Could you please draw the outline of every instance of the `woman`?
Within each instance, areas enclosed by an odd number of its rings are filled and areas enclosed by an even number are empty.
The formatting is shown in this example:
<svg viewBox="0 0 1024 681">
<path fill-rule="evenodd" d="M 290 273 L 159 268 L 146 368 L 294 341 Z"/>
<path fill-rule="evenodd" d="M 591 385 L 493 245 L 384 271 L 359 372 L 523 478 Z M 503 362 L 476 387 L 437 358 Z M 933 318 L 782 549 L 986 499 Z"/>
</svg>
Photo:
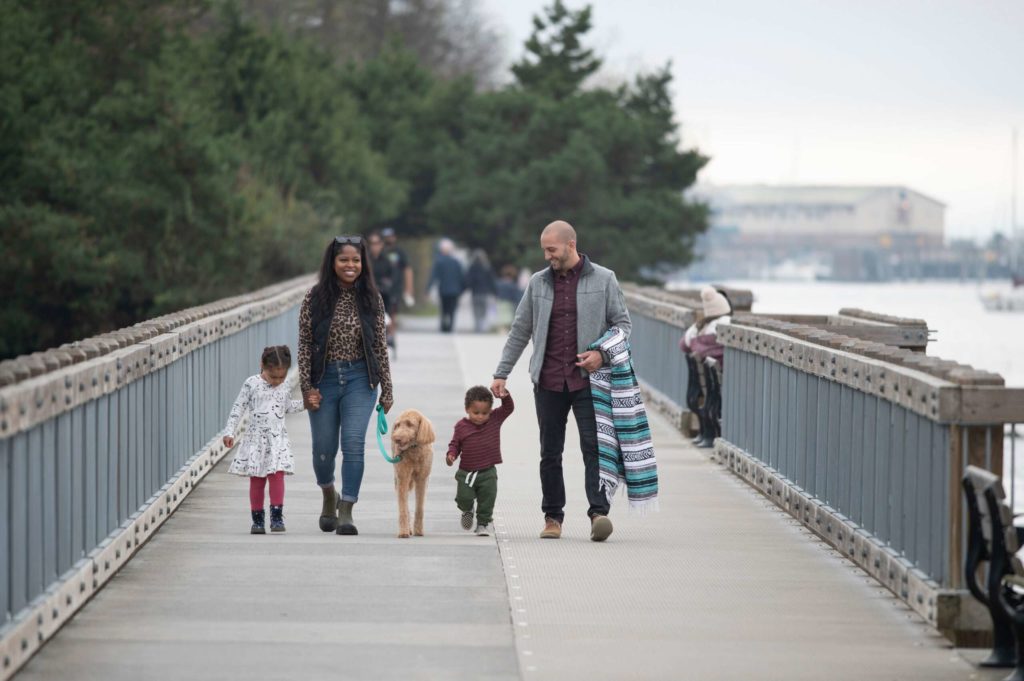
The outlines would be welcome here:
<svg viewBox="0 0 1024 681">
<path fill-rule="evenodd" d="M 349 535 L 359 534 L 351 516 L 353 505 L 357 502 L 364 468 L 365 435 L 380 385 L 379 403 L 387 413 L 393 404 L 392 386 L 386 342 L 384 305 L 374 280 L 365 242 L 358 236 L 338 236 L 325 249 L 317 283 L 304 297 L 299 316 L 299 365 L 301 389 L 308 409 L 312 434 L 313 464 L 316 477 L 323 494 L 323 505 L 319 523 L 321 531 Z M 334 470 L 340 438 L 342 455 L 340 498 L 334 486 Z"/>
<path fill-rule="evenodd" d="M 683 346 L 684 352 L 691 351 L 696 364 L 702 365 L 705 378 L 705 393 L 703 406 L 698 413 L 701 425 L 700 440 L 696 442 L 698 447 L 708 448 L 713 446 L 714 439 L 721 435 L 720 419 L 722 402 L 721 383 L 724 355 L 724 346 L 717 340 L 717 326 L 730 323 L 732 311 L 730 302 L 725 294 L 706 285 L 701 291 L 703 317 L 698 328 L 688 340 L 684 337 Z"/>
</svg>

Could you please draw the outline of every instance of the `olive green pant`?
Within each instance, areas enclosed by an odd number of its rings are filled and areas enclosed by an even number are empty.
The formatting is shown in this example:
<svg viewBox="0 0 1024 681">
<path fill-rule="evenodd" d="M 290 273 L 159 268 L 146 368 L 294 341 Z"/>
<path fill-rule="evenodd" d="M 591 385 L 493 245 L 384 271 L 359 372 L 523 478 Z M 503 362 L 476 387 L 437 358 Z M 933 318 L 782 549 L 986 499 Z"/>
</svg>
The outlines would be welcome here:
<svg viewBox="0 0 1024 681">
<path fill-rule="evenodd" d="M 498 479 L 496 465 L 482 470 L 470 472 L 461 469 L 456 472 L 457 487 L 455 500 L 459 509 L 464 512 L 472 512 L 476 500 L 476 515 L 477 523 L 481 525 L 491 523 L 493 516 L 493 511 L 497 493 L 497 483 Z M 468 477 L 471 484 L 467 484 Z"/>
</svg>

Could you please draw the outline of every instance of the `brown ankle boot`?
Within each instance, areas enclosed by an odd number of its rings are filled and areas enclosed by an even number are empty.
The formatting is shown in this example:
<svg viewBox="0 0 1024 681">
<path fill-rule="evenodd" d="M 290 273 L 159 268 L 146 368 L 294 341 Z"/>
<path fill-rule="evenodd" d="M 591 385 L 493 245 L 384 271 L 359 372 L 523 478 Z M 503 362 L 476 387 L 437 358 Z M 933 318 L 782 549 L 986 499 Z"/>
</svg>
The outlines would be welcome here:
<svg viewBox="0 0 1024 681">
<path fill-rule="evenodd" d="M 544 528 L 540 534 L 540 538 L 552 538 L 556 539 L 561 537 L 561 523 L 553 518 L 545 517 L 545 524 Z"/>
<path fill-rule="evenodd" d="M 340 535 L 358 535 L 358 531 L 352 519 L 352 511 L 355 502 L 340 500 L 338 506 L 338 521 L 336 533 Z"/>
<path fill-rule="evenodd" d="M 336 509 L 338 498 L 339 497 L 332 483 L 329 487 L 322 487 L 323 499 L 323 503 L 321 513 L 319 519 L 319 526 L 322 532 L 334 532 L 337 525 L 337 520 Z"/>
</svg>

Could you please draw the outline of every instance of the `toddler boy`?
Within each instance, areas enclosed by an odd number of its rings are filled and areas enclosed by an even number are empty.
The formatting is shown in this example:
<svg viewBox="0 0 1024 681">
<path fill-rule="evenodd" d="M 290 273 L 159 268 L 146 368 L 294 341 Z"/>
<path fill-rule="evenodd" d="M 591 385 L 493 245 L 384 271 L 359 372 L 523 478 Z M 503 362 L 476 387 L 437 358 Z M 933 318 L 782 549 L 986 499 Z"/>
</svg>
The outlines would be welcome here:
<svg viewBox="0 0 1024 681">
<path fill-rule="evenodd" d="M 497 491 L 497 478 L 496 465 L 502 462 L 500 447 L 500 429 L 502 422 L 514 411 L 514 401 L 508 393 L 501 400 L 501 405 L 492 411 L 493 400 L 490 390 L 482 386 L 474 386 L 467 391 L 464 402 L 467 416 L 456 423 L 446 458 L 447 465 L 452 466 L 456 459 L 461 459 L 456 476 L 457 484 L 456 503 L 461 513 L 461 527 L 469 532 L 473 526 L 473 509 L 476 502 L 476 536 L 486 536 L 492 533 L 491 526 Z"/>
</svg>

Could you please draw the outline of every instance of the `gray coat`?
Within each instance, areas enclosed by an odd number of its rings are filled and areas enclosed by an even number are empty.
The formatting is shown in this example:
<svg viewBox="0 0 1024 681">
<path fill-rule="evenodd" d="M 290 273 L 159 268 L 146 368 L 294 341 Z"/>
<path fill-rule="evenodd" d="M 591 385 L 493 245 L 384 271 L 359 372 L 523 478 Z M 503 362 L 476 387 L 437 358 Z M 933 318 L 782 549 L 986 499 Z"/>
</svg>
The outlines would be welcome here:
<svg viewBox="0 0 1024 681">
<path fill-rule="evenodd" d="M 533 275 L 518 307 L 497 368 L 494 373 L 495 378 L 507 378 L 529 341 L 533 342 L 534 349 L 529 368 L 532 381 L 539 385 L 546 345 L 550 317 L 554 299 L 554 275 L 550 267 Z M 629 337 L 631 330 L 631 322 L 622 292 L 613 271 L 585 259 L 577 289 L 577 352 L 582 353 L 592 343 L 597 340 L 612 326 L 617 326 Z M 586 372 L 580 368 L 581 375 L 586 376 Z"/>
</svg>

